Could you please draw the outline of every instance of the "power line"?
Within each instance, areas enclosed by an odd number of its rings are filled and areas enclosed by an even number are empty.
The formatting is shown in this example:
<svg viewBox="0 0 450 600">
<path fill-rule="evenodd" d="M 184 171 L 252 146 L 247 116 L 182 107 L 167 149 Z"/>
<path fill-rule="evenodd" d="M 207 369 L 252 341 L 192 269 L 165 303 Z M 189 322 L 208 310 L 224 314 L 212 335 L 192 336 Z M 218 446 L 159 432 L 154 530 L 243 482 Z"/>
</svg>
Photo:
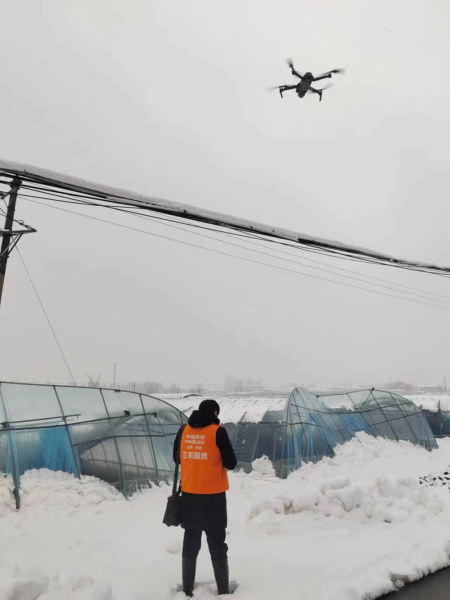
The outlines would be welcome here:
<svg viewBox="0 0 450 600">
<path fill-rule="evenodd" d="M 182 227 L 178 227 L 174 225 L 170 225 L 166 223 L 160 223 L 164 226 L 186 232 L 225 244 L 259 254 L 285 261 L 290 263 L 299 264 L 308 268 L 314 269 L 361 282 L 391 290 L 434 301 L 450 304 L 450 298 L 443 300 L 433 298 L 412 292 L 403 292 L 392 287 L 376 283 L 367 282 L 357 277 L 346 275 L 341 275 L 327 269 L 311 266 L 297 260 L 296 261 L 277 256 L 268 252 L 263 252 L 256 250 L 237 244 L 200 233 L 196 232 L 190 231 Z M 317 261 L 310 259 L 305 259 L 334 269 L 338 269 L 347 272 L 359 274 L 353 271 L 336 267 Z M 288 255 L 297 257 L 291 253 L 280 250 L 274 250 Z M 265 246 L 248 241 L 246 242 L 263 248 L 265 248 Z M 135 215 L 148 219 L 152 219 L 152 217 L 143 215 Z M 361 274 L 362 278 L 367 276 Z M 407 286 L 397 286 L 400 287 L 409 287 Z M 371 278 L 372 279 L 379 280 L 376 278 Z M 398 285 L 394 283 L 391 285 Z"/>
<path fill-rule="evenodd" d="M 382 288 L 432 301 L 450 304 L 450 298 L 443 295 L 431 293 L 381 279 L 365 275 L 351 270 L 338 267 L 312 259 L 305 257 L 301 257 L 305 260 L 328 267 L 330 268 L 326 269 L 312 266 L 298 260 L 295 261 L 277 256 L 269 252 L 263 252 L 256 250 L 211 236 L 174 225 L 184 225 L 188 227 L 199 227 L 215 233 L 226 235 L 230 235 L 231 232 L 223 232 L 219 230 L 191 224 L 160 217 L 145 215 L 119 207 L 101 205 L 91 202 L 64 200 L 58 198 L 57 201 L 72 203 L 89 206 L 94 206 L 107 208 L 135 216 L 140 218 L 158 222 L 161 225 L 189 233 L 259 254 L 268 256 L 291 263 L 299 264 L 308 268 L 317 270 Z M 243 236 L 236 232 L 232 232 L 239 237 L 245 238 L 244 241 L 250 244 L 266 249 L 266 246 L 251 241 L 247 238 L 257 239 L 264 241 L 262 238 L 247 235 Z M 22 194 L 23 198 L 35 198 L 47 200 L 54 200 L 56 199 Z M 360 276 L 356 277 L 333 272 L 328 269 L 334 269 Z M 297 255 L 278 249 L 274 251 L 298 258 Z M 372 283 L 360 278 L 362 277 L 389 284 L 385 285 L 378 283 Z M 406 291 L 395 289 L 399 287 L 415 291 Z M 290 247 L 297 249 L 294 245 Z M 418 294 L 414 292 L 423 292 Z M 435 299 L 431 296 L 437 296 Z M 439 298 L 445 298 L 443 301 Z M 48 206 L 52 208 L 56 207 Z"/>
<path fill-rule="evenodd" d="M 446 299 L 445 301 L 450 303 L 450 297 L 445 295 L 427 291 L 427 290 L 420 289 L 375 277 L 358 272 L 333 265 L 302 256 L 301 259 L 328 267 L 336 270 L 354 274 L 364 278 L 382 282 L 390 285 L 424 293 L 429 296 L 435 296 Z M 278 249 L 273 249 L 277 252 L 298 258 L 298 255 Z M 256 243 L 249 240 L 244 240 L 246 243 L 263 248 L 267 248 L 265 245 Z M 290 246 L 296 250 L 301 251 L 304 249 L 295 246 Z M 276 255 L 270 255 L 281 260 L 286 260 L 281 257 L 277 257 Z M 178 229 L 189 232 L 189 230 L 181 228 Z M 359 280 L 372 285 L 376 285 L 365 281 Z M 296 261 L 299 265 L 304 263 Z M 243 246 L 241 246 L 245 249 L 252 250 Z M 216 232 L 220 234 L 224 232 L 218 231 Z M 395 290 L 400 292 L 403 290 Z M 434 300 L 436 298 L 428 298 Z M 339 272 L 334 274 L 339 275 Z M 152 217 L 145 217 L 150 219 Z M 261 239 L 261 241 L 267 241 L 262 239 Z"/>
<path fill-rule="evenodd" d="M 279 260 L 283 260 L 333 274 L 395 291 L 439 302 L 450 303 L 450 297 L 418 289 L 362 274 L 351 270 L 342 268 L 315 260 L 304 257 L 302 259 L 334 269 L 358 275 L 367 279 L 371 279 L 389 284 L 389 286 L 382 285 L 375 283 L 367 282 L 357 277 L 351 277 L 323 269 L 311 266 L 299 261 L 293 261 L 279 257 L 271 253 L 259 252 L 243 246 L 226 241 L 181 227 L 172 224 L 174 223 L 190 227 L 194 226 L 223 235 L 228 235 L 233 234 L 243 238 L 248 243 L 263 248 L 268 249 L 264 245 L 253 242 L 247 238 L 264 240 L 256 236 L 245 235 L 241 235 L 237 232 L 223 232 L 219 230 L 165 218 L 141 214 L 129 210 L 111 206 L 104 207 L 141 218 L 157 222 L 161 225 L 187 232 L 192 234 L 223 243 L 275 258 Z M 404 292 L 391 287 L 391 285 L 426 294 L 426 296 L 409 292 Z M 282 253 L 297 258 L 297 255 L 279 249 L 275 249 L 276 252 Z M 93 203 L 87 203 L 81 202 L 81 204 L 101 206 Z M 435 296 L 446 299 L 433 298 L 429 296 Z M 293 246 L 291 247 L 298 250 L 299 248 Z"/>
<path fill-rule="evenodd" d="M 40 184 L 33 185 L 23 185 L 26 189 L 56 196 L 55 198 L 49 198 L 45 196 L 36 196 L 20 194 L 24 197 L 30 197 L 52 201 L 100 207 L 109 209 L 160 222 L 169 222 L 183 225 L 189 228 L 196 228 L 210 231 L 224 235 L 230 235 L 243 238 L 250 243 L 249 239 L 255 239 L 266 243 L 289 247 L 297 251 L 302 251 L 334 257 L 342 260 L 353 261 L 405 269 L 405 270 L 429 273 L 430 271 L 418 264 L 414 266 L 382 261 L 378 259 L 361 255 L 356 257 L 343 250 L 332 248 L 320 248 L 313 244 L 309 246 L 307 241 L 303 241 L 300 245 L 264 236 L 258 233 L 240 229 L 238 225 L 231 229 L 223 231 L 187 220 L 182 220 L 176 216 L 144 215 L 129 209 L 133 205 L 127 204 L 125 200 L 118 197 L 114 204 L 109 203 L 107 197 L 95 196 L 80 192 L 68 192 L 63 188 L 50 189 Z M 304 257 L 308 262 L 316 262 L 325 266 L 359 275 L 366 278 L 384 282 L 395 286 L 422 292 L 430 296 L 438 296 L 446 298 L 446 296 L 412 288 L 365 275 L 349 270 L 339 268 Z M 448 277 L 443 273 L 433 273 L 443 277 Z M 152 209 L 138 208 L 138 210 L 147 210 L 152 212 Z M 277 253 L 284 251 L 276 249 Z M 107 204 L 98 204 L 103 201 Z"/>
<path fill-rule="evenodd" d="M 361 290 L 372 293 L 399 299 L 406 301 L 429 306 L 446 310 L 450 310 L 450 307 L 443 306 L 395 295 L 345 283 L 314 275 L 278 266 L 244 257 L 238 256 L 202 246 L 184 241 L 172 238 L 144 230 L 113 222 L 89 215 L 85 215 L 80 213 L 59 207 L 49 205 L 33 200 L 27 200 L 33 203 L 79 216 L 141 233 L 187 246 L 198 248 L 206 251 L 251 263 L 266 266 L 271 268 L 328 282 L 343 286 Z M 403 293 L 399 290 L 395 290 L 401 293 Z"/>
<path fill-rule="evenodd" d="M 58 347 L 60 353 L 63 359 L 71 378 L 74 385 L 76 385 L 76 383 L 69 365 L 55 331 L 52 325 L 46 310 L 41 299 L 30 273 L 20 252 L 18 248 L 16 247 L 17 252 L 23 265 L 40 305 L 55 340 Z"/>
<path fill-rule="evenodd" d="M 424 293 L 430 296 L 435 296 L 445 298 L 450 301 L 450 297 L 445 295 L 439 294 L 425 290 L 412 287 L 382 279 L 371 276 L 355 271 L 332 265 L 319 261 L 305 257 L 302 257 L 302 261 L 303 260 L 327 266 L 334 269 L 342 271 L 359 275 L 364 278 L 382 282 L 399 287 Z M 275 251 L 292 256 L 296 256 L 296 255 L 282 250 L 276 249 Z M 255 243 L 256 242 L 247 241 L 247 243 L 264 248 L 264 245 Z M 294 246 L 291 247 L 300 251 L 301 249 Z"/>
<path fill-rule="evenodd" d="M 275 243 L 283 245 L 300 247 L 304 250 L 317 252 L 331 256 L 368 263 L 394 267 L 413 271 L 437 274 L 441 276 L 450 276 L 450 268 L 439 268 L 433 265 L 416 262 L 406 261 L 358 248 L 305 236 L 291 238 L 266 226 L 256 224 L 254 229 L 252 222 L 230 219 L 225 216 L 205 211 L 205 214 L 192 214 L 181 205 L 166 206 L 156 199 L 150 198 L 151 202 L 144 203 L 139 196 L 136 200 L 120 193 L 112 188 L 105 188 L 105 190 L 93 190 L 78 185 L 74 182 L 56 182 L 43 176 L 21 171 L 21 176 L 28 188 L 63 197 L 90 198 L 105 203 L 96 205 L 112 207 L 111 204 L 124 206 L 153 213 L 180 218 L 184 221 L 195 221 L 243 233 L 260 235 L 268 243 Z M 220 220 L 221 216 L 226 220 Z"/>
</svg>

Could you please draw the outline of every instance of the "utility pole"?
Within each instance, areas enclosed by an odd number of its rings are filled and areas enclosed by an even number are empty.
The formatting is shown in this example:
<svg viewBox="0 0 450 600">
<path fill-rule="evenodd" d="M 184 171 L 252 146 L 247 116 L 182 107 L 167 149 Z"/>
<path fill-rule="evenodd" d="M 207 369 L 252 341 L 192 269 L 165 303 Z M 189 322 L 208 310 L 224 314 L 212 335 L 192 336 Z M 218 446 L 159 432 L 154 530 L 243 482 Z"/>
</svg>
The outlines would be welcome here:
<svg viewBox="0 0 450 600">
<path fill-rule="evenodd" d="M 5 222 L 4 229 L 2 236 L 2 242 L 0 252 L 0 305 L 1 303 L 8 259 L 11 252 L 18 240 L 19 239 L 13 239 L 17 236 L 13 233 L 14 217 L 18 192 L 22 182 L 16 177 L 11 184 L 11 190 L 9 194 L 9 200 Z"/>
<path fill-rule="evenodd" d="M 116 381 L 117 365 L 118 364 L 114 363 L 113 368 L 113 388 L 116 388 Z"/>
</svg>

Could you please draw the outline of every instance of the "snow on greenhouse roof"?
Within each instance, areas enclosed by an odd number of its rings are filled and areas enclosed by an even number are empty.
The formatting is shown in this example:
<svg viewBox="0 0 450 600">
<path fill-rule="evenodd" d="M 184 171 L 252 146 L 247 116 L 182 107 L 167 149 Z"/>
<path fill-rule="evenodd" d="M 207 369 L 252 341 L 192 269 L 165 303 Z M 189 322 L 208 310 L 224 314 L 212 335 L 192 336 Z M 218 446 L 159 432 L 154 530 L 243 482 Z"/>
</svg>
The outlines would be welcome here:
<svg viewBox="0 0 450 600">
<path fill-rule="evenodd" d="M 285 409 L 290 396 L 257 397 L 239 396 L 234 397 L 213 398 L 219 403 L 221 410 L 219 417 L 222 423 L 237 423 L 242 420 L 248 422 L 259 423 L 267 411 L 280 411 Z M 311 409 L 316 401 L 322 403 L 328 408 L 335 409 L 356 410 L 368 400 L 376 398 L 389 398 L 389 404 L 400 401 L 411 402 L 417 405 L 421 404 L 412 398 L 408 398 L 380 390 L 364 389 L 349 390 L 345 392 L 313 393 L 303 388 L 297 388 L 300 405 Z M 160 397 L 188 416 L 193 412 L 206 397 L 193 395 L 186 397 L 175 395 L 162 394 Z M 437 399 L 428 405 L 437 408 Z M 447 395 L 448 401 L 448 408 L 450 411 L 450 399 Z M 434 409 L 425 404 L 424 408 Z M 442 409 L 446 406 L 443 402 Z M 422 400 L 426 397 L 420 397 Z"/>
<path fill-rule="evenodd" d="M 433 412 L 437 412 L 440 410 L 444 412 L 450 412 L 450 395 L 411 395 L 406 397 L 421 408 Z"/>
<path fill-rule="evenodd" d="M 102 203 L 130 206 L 188 220 L 206 223 L 216 226 L 264 236 L 275 240 L 286 240 L 300 246 L 319 249 L 337 255 L 352 256 L 361 260 L 409 269 L 445 274 L 450 273 L 450 267 L 440 267 L 433 264 L 396 258 L 383 253 L 333 240 L 329 240 L 224 214 L 199 208 L 188 204 L 175 202 L 88 181 L 49 170 L 0 159 L 0 176 L 10 180 L 17 176 L 30 188 L 42 192 L 51 189 L 54 195 L 55 190 L 65 190 Z M 9 182 L 0 181 L 4 184 Z"/>
<path fill-rule="evenodd" d="M 261 421 L 267 411 L 281 411 L 285 409 L 288 397 L 262 397 L 258 398 L 252 397 L 250 398 L 215 398 L 221 408 L 219 417 L 222 423 L 237 423 L 241 421 L 257 423 Z M 169 401 L 172 405 L 188 416 L 197 409 L 201 401 L 207 398 L 199 397 L 189 397 L 187 398 L 173 398 Z"/>
</svg>

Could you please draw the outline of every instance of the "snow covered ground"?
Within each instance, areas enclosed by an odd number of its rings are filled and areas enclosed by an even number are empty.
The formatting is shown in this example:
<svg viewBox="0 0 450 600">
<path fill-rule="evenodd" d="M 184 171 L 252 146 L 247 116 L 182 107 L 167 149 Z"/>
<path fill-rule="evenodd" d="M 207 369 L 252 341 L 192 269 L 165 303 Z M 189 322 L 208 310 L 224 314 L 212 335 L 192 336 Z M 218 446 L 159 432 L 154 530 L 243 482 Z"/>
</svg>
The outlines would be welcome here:
<svg viewBox="0 0 450 600">
<path fill-rule="evenodd" d="M 439 449 L 430 453 L 406 442 L 398 443 L 362 435 L 338 449 L 335 459 L 326 458 L 316 465 L 308 464 L 282 482 L 276 478 L 267 460 L 257 460 L 252 474 L 234 474 L 230 477 L 229 510 L 230 577 L 240 583 L 234 598 L 242 600 L 302 599 L 307 600 L 367 600 L 393 589 L 398 585 L 450 564 L 450 494 L 446 488 L 430 488 L 419 484 L 419 477 L 446 472 L 450 464 L 450 440 L 441 440 Z M 127 501 L 106 484 L 93 478 L 76 479 L 66 474 L 35 470 L 23 477 L 22 508 L 18 513 L 13 509 L 8 478 L 0 479 L 0 600 L 161 600 L 172 597 L 181 600 L 183 595 L 175 591 L 180 579 L 182 530 L 165 527 L 161 522 L 169 487 L 154 488 Z M 197 598 L 205 599 L 214 597 L 213 575 L 205 542 L 199 561 Z"/>
</svg>

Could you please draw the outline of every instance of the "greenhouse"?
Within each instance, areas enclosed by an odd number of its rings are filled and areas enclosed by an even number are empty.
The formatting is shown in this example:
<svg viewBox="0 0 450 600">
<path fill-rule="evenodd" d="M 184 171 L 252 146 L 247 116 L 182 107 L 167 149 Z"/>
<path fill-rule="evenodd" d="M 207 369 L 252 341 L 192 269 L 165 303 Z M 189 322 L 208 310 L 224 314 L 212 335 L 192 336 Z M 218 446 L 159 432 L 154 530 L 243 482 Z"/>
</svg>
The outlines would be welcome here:
<svg viewBox="0 0 450 600">
<path fill-rule="evenodd" d="M 443 409 L 439 400 L 435 409 L 420 407 L 422 410 L 426 418 L 435 437 L 450 437 L 450 411 L 447 404 Z"/>
<path fill-rule="evenodd" d="M 250 472 L 253 460 L 266 456 L 271 460 L 279 477 L 285 477 L 306 462 L 315 462 L 326 456 L 332 457 L 336 446 L 353 438 L 357 432 L 363 431 L 372 436 L 378 436 L 393 440 L 406 440 L 430 450 L 437 447 L 435 438 L 420 408 L 402 396 L 373 389 L 339 394 L 316 395 L 298 387 L 286 398 L 242 400 L 226 398 L 218 401 L 221 407 L 220 418 L 229 435 L 235 451 L 239 467 Z M 193 410 L 192 399 L 174 402 L 187 415 Z"/>
<path fill-rule="evenodd" d="M 0 382 L 0 473 L 10 477 L 17 505 L 20 505 L 20 476 L 28 470 L 44 468 L 71 473 L 75 476 L 93 475 L 113 485 L 127 495 L 152 483 L 171 480 L 173 472 L 172 448 L 177 431 L 197 405 L 200 398 L 172 399 L 176 407 L 160 399 L 143 394 L 111 389 L 53 385 L 41 385 Z M 298 387 L 286 398 L 220 398 L 222 424 L 227 430 L 238 460 L 238 467 L 251 472 L 253 460 L 266 456 L 272 461 L 277 475 L 285 477 L 306 462 L 317 461 L 326 456 L 333 456 L 335 447 L 353 438 L 358 431 L 394 440 L 407 440 L 429 450 L 437 447 L 434 435 L 421 409 L 405 398 L 388 392 L 368 390 L 329 395 L 316 395 Z"/>
<path fill-rule="evenodd" d="M 0 473 L 12 476 L 16 506 L 20 504 L 20 477 L 25 471 L 43 468 L 68 472 L 78 477 L 82 475 L 94 475 L 113 485 L 126 495 L 153 482 L 168 481 L 173 473 L 172 447 L 177 431 L 186 418 L 180 411 L 163 401 L 148 395 L 111 389 L 50 385 L 38 385 L 0 382 Z"/>
<path fill-rule="evenodd" d="M 398 441 L 404 440 L 423 447 L 428 450 L 438 447 L 433 433 L 420 407 L 404 397 L 397 394 L 385 391 L 371 389 L 350 392 L 343 394 L 332 394 L 318 395 L 317 399 L 322 401 L 333 410 L 339 413 L 349 430 L 353 432 L 364 431 L 371 435 Z"/>
</svg>

